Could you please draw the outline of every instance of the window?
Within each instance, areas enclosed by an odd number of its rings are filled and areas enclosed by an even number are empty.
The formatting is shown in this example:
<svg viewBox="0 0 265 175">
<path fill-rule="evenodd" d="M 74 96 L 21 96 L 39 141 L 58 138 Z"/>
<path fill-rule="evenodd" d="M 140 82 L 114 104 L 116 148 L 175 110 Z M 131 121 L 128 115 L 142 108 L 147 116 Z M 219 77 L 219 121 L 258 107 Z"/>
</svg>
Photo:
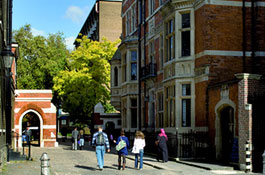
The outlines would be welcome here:
<svg viewBox="0 0 265 175">
<path fill-rule="evenodd" d="M 164 53 L 163 50 L 164 46 L 163 41 L 164 43 L 163 38 L 163 37 L 161 34 L 159 42 L 160 46 L 159 48 L 160 48 L 159 52 L 160 58 L 160 70 L 164 69 L 163 68 L 163 62 L 165 61 L 163 59 L 164 55 L 163 57 Z"/>
<path fill-rule="evenodd" d="M 127 103 L 126 99 L 124 100 L 122 100 L 122 127 L 125 128 L 127 127 Z"/>
<path fill-rule="evenodd" d="M 191 31 L 190 18 L 190 13 L 184 13 L 186 14 L 181 14 L 181 56 L 190 56 L 191 54 L 190 39 L 191 41 L 190 35 Z"/>
<path fill-rule="evenodd" d="M 149 62 L 151 63 L 155 63 L 155 52 L 154 45 L 154 41 L 151 41 L 149 45 Z"/>
<path fill-rule="evenodd" d="M 126 35 L 128 36 L 131 32 L 131 13 L 129 10 L 126 15 Z"/>
<path fill-rule="evenodd" d="M 159 0 L 159 5 L 161 6 L 163 4 L 163 0 Z"/>
<path fill-rule="evenodd" d="M 190 127 L 191 125 L 191 85 L 189 84 L 182 84 L 182 127 Z"/>
<path fill-rule="evenodd" d="M 163 97 L 163 93 L 158 93 L 158 101 L 157 103 L 158 107 L 157 105 L 158 112 L 157 110 L 158 114 L 158 127 L 160 128 L 164 127 L 164 115 L 163 117 L 164 111 Z"/>
<path fill-rule="evenodd" d="M 118 86 L 118 69 L 116 66 L 114 69 L 114 85 L 115 87 Z"/>
<path fill-rule="evenodd" d="M 165 114 L 166 112 L 166 121 L 167 119 L 166 125 L 167 123 L 166 127 L 175 127 L 175 86 L 170 86 L 166 87 L 166 97 L 165 101 L 166 109 Z"/>
<path fill-rule="evenodd" d="M 131 24 L 132 28 L 131 26 L 132 31 L 130 32 L 134 32 L 136 28 L 136 24 L 137 26 L 136 21 L 136 5 L 133 5 L 132 8 L 131 13 L 132 13 L 131 17 L 132 17 Z"/>
<path fill-rule="evenodd" d="M 122 73 L 123 71 L 122 75 L 122 79 L 123 81 L 121 82 L 126 82 L 127 80 L 127 58 L 125 57 L 127 57 L 125 53 L 122 61 Z"/>
<path fill-rule="evenodd" d="M 166 60 L 165 60 L 166 62 L 171 60 L 175 58 L 175 29 L 174 24 L 175 26 L 174 19 L 174 18 L 170 20 L 166 23 L 166 35 L 165 39 L 166 47 Z"/>
<path fill-rule="evenodd" d="M 137 99 L 131 99 L 131 128 L 137 128 Z"/>
<path fill-rule="evenodd" d="M 150 12 L 149 10 L 149 15 L 152 15 L 154 13 L 155 9 L 155 0 L 149 0 L 149 6 Z"/>
<path fill-rule="evenodd" d="M 131 80 L 137 80 L 137 52 L 135 51 L 131 51 Z"/>
</svg>

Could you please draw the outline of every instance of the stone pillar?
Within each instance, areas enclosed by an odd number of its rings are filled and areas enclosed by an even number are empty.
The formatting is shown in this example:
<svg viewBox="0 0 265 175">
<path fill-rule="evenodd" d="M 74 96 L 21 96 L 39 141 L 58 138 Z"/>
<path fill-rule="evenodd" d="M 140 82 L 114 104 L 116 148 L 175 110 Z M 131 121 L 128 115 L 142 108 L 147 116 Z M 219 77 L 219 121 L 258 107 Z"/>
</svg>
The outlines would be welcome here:
<svg viewBox="0 0 265 175">
<path fill-rule="evenodd" d="M 242 171 L 246 169 L 246 158 L 245 145 L 246 141 L 250 141 L 250 151 L 252 152 L 251 146 L 252 144 L 252 105 L 248 103 L 249 96 L 254 93 L 257 88 L 261 75 L 253 74 L 242 73 L 234 75 L 240 80 L 238 84 L 238 115 L 239 135 L 239 144 L 238 142 L 239 148 L 239 167 Z"/>
</svg>

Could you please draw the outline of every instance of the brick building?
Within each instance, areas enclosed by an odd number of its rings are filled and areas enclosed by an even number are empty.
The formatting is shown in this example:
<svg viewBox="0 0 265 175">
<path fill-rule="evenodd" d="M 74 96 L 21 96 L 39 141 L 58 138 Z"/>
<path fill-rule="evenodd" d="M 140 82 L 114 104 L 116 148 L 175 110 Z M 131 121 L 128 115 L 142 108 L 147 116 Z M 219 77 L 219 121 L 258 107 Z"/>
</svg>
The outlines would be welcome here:
<svg viewBox="0 0 265 175">
<path fill-rule="evenodd" d="M 14 132 L 19 134 L 21 136 L 28 126 L 32 133 L 32 139 L 31 144 L 42 147 L 54 147 L 58 145 L 56 141 L 56 107 L 51 103 L 52 97 L 52 90 L 16 90 L 16 94 L 14 110 Z M 14 136 L 15 149 L 16 147 L 21 148 L 22 146 L 22 138 L 20 137 L 18 139 Z"/>
<path fill-rule="evenodd" d="M 98 41 L 102 41 L 103 36 L 104 37 L 111 41 L 115 41 L 120 38 L 121 30 L 121 19 L 120 15 L 121 9 L 121 1 L 123 0 L 96 0 L 96 1 L 79 33 L 83 35 L 86 35 L 89 39 Z M 74 42 L 75 47 L 78 47 L 78 43 Z M 79 34 L 76 38 L 80 38 Z"/>
<path fill-rule="evenodd" d="M 184 147 L 181 141 L 185 133 L 192 131 L 196 134 L 203 133 L 207 136 L 202 144 L 210 157 L 223 162 L 237 164 L 241 169 L 245 169 L 245 157 L 244 144 L 249 140 L 253 148 L 251 159 L 254 171 L 260 171 L 262 161 L 261 156 L 265 146 L 260 140 L 265 134 L 264 127 L 265 121 L 261 114 L 263 103 L 259 104 L 264 93 L 264 82 L 265 34 L 264 27 L 265 1 L 223 1 L 215 0 L 211 1 L 187 0 L 183 1 L 173 0 L 124 0 L 122 6 L 122 42 L 119 48 L 121 55 L 120 60 L 114 57 L 111 63 L 112 67 L 112 104 L 121 110 L 122 120 L 122 127 L 132 131 L 142 129 L 152 133 L 163 127 L 169 135 L 169 151 L 179 157 L 187 157 L 196 156 L 193 152 L 201 152 L 193 148 Z"/>
</svg>

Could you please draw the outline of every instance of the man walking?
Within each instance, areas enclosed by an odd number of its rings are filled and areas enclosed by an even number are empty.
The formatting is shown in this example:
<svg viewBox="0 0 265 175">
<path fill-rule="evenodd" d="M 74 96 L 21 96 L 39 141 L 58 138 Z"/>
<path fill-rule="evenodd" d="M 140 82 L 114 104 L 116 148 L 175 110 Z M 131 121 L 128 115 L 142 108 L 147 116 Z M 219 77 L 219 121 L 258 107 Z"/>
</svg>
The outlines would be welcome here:
<svg viewBox="0 0 265 175">
<path fill-rule="evenodd" d="M 97 132 L 93 134 L 92 145 L 96 147 L 96 153 L 99 169 L 101 171 L 103 170 L 104 162 L 105 146 L 107 147 L 107 152 L 110 152 L 110 148 L 107 134 L 103 132 L 103 130 L 101 126 L 98 126 L 98 132 Z"/>
<path fill-rule="evenodd" d="M 77 150 L 77 141 L 79 133 L 77 130 L 76 126 L 72 132 L 72 148 L 73 150 Z"/>
</svg>

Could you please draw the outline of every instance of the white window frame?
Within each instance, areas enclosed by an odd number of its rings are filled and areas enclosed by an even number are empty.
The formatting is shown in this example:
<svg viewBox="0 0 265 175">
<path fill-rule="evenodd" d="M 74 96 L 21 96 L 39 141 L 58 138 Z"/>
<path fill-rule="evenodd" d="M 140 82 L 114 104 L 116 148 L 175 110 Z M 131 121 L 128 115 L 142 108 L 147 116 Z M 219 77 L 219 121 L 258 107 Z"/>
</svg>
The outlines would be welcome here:
<svg viewBox="0 0 265 175">
<path fill-rule="evenodd" d="M 190 8 L 189 9 L 181 10 L 177 11 L 176 14 L 176 32 L 177 30 L 176 37 L 176 54 L 174 55 L 180 59 L 193 59 L 195 58 L 194 53 L 195 55 L 195 24 L 194 13 L 194 9 Z M 188 56 L 182 56 L 182 40 L 181 33 L 184 31 L 190 31 L 190 55 Z M 188 28 L 182 29 L 182 14 L 186 14 L 184 13 L 190 13 L 190 28 Z"/>
</svg>

